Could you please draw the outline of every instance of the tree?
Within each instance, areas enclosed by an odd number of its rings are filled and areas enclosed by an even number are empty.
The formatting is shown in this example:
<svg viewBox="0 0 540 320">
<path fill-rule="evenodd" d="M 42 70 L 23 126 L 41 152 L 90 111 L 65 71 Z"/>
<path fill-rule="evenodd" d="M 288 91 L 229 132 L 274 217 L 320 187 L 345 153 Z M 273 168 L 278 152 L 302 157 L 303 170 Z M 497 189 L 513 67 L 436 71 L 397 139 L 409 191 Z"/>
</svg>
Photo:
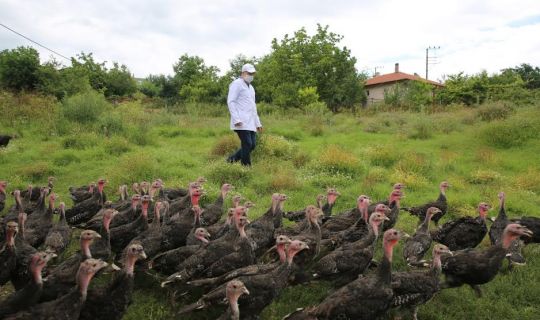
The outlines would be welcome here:
<svg viewBox="0 0 540 320">
<path fill-rule="evenodd" d="M 105 97 L 116 96 L 129 96 L 137 91 L 137 83 L 128 69 L 125 65 L 120 65 L 116 62 L 113 63 L 113 68 L 107 71 L 105 79 Z"/>
<path fill-rule="evenodd" d="M 107 70 L 105 66 L 106 62 L 98 63 L 94 60 L 92 53 L 86 54 L 83 52 L 79 53 L 76 58 L 71 58 L 71 68 L 81 70 L 88 77 L 90 84 L 92 88 L 98 91 L 105 91 L 106 87 Z"/>
<path fill-rule="evenodd" d="M 508 72 L 513 72 L 518 74 L 525 83 L 525 87 L 528 89 L 536 89 L 540 88 L 540 67 L 534 67 L 528 64 L 523 63 L 519 66 L 513 68 L 503 69 L 503 73 Z"/>
<path fill-rule="evenodd" d="M 203 59 L 197 56 L 190 56 L 184 53 L 173 66 L 174 73 L 174 82 L 178 87 L 178 93 L 180 98 L 185 101 L 196 102 L 211 102 L 215 101 L 219 98 L 221 90 L 218 74 L 219 70 L 216 66 L 206 66 Z"/>
<path fill-rule="evenodd" d="M 34 48 L 21 46 L 14 49 L 7 49 L 0 52 L 0 87 L 16 91 L 27 90 L 34 90 L 38 84 L 38 71 L 40 66 L 39 53 Z"/>
<path fill-rule="evenodd" d="M 323 27 L 318 24 L 316 34 L 312 36 L 308 35 L 304 27 L 295 32 L 293 38 L 286 35 L 282 40 L 272 39 L 272 52 L 260 60 L 258 67 L 257 86 L 259 98 L 283 106 L 299 107 L 300 103 L 299 94 L 306 88 L 311 87 L 316 88 L 319 98 L 335 111 L 341 106 L 350 107 L 362 101 L 363 96 L 360 77 L 355 67 L 356 60 L 346 47 L 341 48 L 337 46 L 344 37 L 328 31 L 328 26 Z"/>
</svg>

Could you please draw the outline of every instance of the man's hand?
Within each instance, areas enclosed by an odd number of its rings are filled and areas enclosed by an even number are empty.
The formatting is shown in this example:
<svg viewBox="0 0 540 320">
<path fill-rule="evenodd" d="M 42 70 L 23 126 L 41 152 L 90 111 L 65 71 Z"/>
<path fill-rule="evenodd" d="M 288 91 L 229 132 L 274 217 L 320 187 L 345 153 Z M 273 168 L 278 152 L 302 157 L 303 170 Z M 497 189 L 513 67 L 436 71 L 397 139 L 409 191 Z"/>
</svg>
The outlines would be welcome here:
<svg viewBox="0 0 540 320">
<path fill-rule="evenodd" d="M 257 131 L 261 133 L 263 131 L 263 127 L 257 127 Z"/>
<path fill-rule="evenodd" d="M 234 126 L 237 127 L 241 127 L 242 126 L 242 122 L 237 122 L 239 123 L 235 123 Z"/>
</svg>

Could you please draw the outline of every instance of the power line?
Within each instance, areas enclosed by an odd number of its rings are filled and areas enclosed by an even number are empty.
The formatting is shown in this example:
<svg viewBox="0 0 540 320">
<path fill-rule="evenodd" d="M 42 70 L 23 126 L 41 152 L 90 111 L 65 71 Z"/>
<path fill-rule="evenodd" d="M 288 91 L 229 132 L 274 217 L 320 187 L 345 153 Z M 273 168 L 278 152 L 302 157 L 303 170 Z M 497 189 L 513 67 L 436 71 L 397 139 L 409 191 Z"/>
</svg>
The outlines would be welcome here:
<svg viewBox="0 0 540 320">
<path fill-rule="evenodd" d="M 0 27 L 1 26 L 18 35 L 39 46 L 61 57 L 69 61 L 71 61 L 71 59 L 49 48 L 37 42 L 18 32 L 7 26 L 2 23 L 0 23 Z"/>
</svg>

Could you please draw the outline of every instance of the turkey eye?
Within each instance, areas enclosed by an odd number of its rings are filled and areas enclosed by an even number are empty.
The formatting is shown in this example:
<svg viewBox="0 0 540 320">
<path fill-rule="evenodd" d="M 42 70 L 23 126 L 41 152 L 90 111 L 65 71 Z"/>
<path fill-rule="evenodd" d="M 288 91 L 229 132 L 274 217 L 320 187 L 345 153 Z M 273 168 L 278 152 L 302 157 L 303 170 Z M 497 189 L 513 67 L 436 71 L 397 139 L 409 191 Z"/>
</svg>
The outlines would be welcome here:
<svg viewBox="0 0 540 320">
<path fill-rule="evenodd" d="M 236 289 L 238 287 L 236 285 L 232 285 L 234 286 L 232 287 Z"/>
</svg>

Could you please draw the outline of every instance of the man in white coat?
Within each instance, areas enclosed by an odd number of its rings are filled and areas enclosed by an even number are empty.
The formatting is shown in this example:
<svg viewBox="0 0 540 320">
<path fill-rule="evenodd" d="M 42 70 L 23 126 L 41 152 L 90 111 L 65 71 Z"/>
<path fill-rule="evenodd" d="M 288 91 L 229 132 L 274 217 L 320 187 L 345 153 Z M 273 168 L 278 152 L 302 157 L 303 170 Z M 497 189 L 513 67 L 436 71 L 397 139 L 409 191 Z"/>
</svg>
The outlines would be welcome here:
<svg viewBox="0 0 540 320">
<path fill-rule="evenodd" d="M 262 126 L 257 111 L 255 99 L 255 91 L 251 83 L 256 72 L 254 66 L 248 63 L 242 66 L 241 76 L 233 81 L 229 87 L 227 102 L 231 117 L 230 124 L 230 129 L 236 132 L 241 142 L 241 148 L 228 157 L 227 161 L 232 163 L 240 160 L 242 165 L 251 166 L 251 162 L 250 153 L 254 150 L 256 143 L 256 132 L 262 132 Z"/>
</svg>

